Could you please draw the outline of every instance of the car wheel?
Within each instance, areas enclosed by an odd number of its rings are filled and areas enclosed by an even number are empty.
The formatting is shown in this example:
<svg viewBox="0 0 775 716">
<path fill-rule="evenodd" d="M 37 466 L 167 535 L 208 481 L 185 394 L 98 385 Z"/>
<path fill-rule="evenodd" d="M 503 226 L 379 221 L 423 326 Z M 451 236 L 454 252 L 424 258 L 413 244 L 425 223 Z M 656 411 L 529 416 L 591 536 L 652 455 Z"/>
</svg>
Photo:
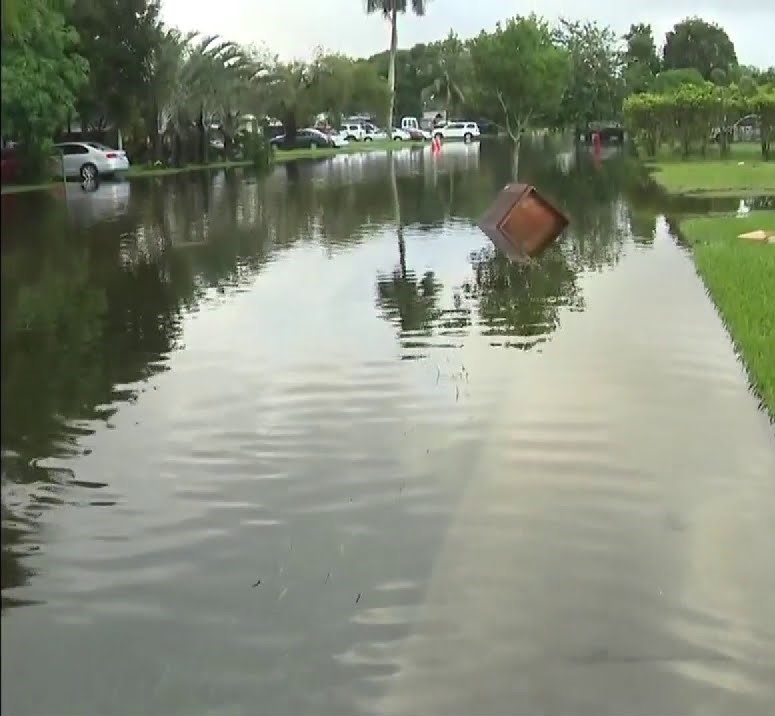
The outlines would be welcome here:
<svg viewBox="0 0 775 716">
<path fill-rule="evenodd" d="M 96 179 L 98 175 L 98 171 L 96 166 L 92 163 L 89 163 L 82 165 L 79 171 L 80 176 L 83 181 L 92 181 Z"/>
<path fill-rule="evenodd" d="M 466 143 L 470 143 L 472 141 L 473 137 L 473 135 L 469 132 L 464 135 L 464 140 Z"/>
<path fill-rule="evenodd" d="M 347 141 L 356 141 L 356 139 L 354 136 L 350 135 L 349 134 L 346 138 Z"/>
<path fill-rule="evenodd" d="M 366 137 L 365 136 L 364 141 L 368 142 L 372 141 L 372 137 Z"/>
<path fill-rule="evenodd" d="M 402 141 L 402 137 L 398 136 L 396 136 L 392 139 L 397 142 L 401 142 Z"/>
<path fill-rule="evenodd" d="M 443 138 L 443 134 L 441 133 L 436 133 L 434 136 L 434 138 L 438 140 L 442 140 Z"/>
</svg>

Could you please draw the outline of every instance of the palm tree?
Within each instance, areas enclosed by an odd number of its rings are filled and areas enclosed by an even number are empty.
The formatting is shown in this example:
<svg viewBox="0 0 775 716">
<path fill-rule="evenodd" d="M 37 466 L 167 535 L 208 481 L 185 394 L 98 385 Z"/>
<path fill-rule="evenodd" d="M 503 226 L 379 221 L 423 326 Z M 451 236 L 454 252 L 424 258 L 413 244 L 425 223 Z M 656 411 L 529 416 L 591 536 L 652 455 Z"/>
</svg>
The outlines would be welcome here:
<svg viewBox="0 0 775 716">
<path fill-rule="evenodd" d="M 366 9 L 367 13 L 381 12 L 385 18 L 391 22 L 391 38 L 388 71 L 388 82 L 390 95 L 387 122 L 387 128 L 392 127 L 395 101 L 395 80 L 396 72 L 395 68 L 397 48 L 397 13 L 406 13 L 409 5 L 409 0 L 366 0 Z M 414 14 L 418 16 L 424 15 L 428 0 L 411 0 L 411 7 Z"/>
<path fill-rule="evenodd" d="M 207 164 L 209 149 L 209 127 L 218 119 L 228 124 L 227 131 L 235 130 L 238 116 L 248 101 L 248 94 L 244 92 L 246 87 L 257 80 L 260 70 L 236 43 L 222 41 L 218 36 L 200 37 L 193 33 L 183 37 L 171 30 L 165 37 L 162 50 L 156 59 L 151 87 L 163 118 L 161 123 L 165 133 L 173 139 L 173 156 L 175 163 L 181 163 L 193 129 L 196 125 L 197 160 Z M 233 139 L 234 131 L 228 136 Z"/>
<path fill-rule="evenodd" d="M 161 137 L 160 130 L 164 130 L 165 123 L 164 114 L 168 110 L 175 91 L 179 73 L 182 63 L 186 39 L 175 29 L 165 29 L 159 26 L 159 36 L 149 56 L 148 107 L 147 125 L 150 131 L 152 154 L 154 160 L 161 160 Z"/>
</svg>

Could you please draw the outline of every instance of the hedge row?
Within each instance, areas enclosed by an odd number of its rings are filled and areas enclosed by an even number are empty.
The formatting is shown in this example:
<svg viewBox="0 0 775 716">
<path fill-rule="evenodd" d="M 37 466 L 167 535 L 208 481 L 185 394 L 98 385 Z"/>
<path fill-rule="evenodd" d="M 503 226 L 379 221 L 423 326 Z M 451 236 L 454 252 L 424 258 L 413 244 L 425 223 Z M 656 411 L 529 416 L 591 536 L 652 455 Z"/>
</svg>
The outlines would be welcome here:
<svg viewBox="0 0 775 716">
<path fill-rule="evenodd" d="M 722 156 L 728 154 L 728 142 L 732 126 L 740 119 L 749 115 L 757 115 L 761 130 L 761 149 L 763 159 L 769 160 L 771 140 L 775 134 L 775 87 L 763 87 L 742 89 L 735 86 L 718 86 L 708 82 L 701 85 L 683 85 L 671 92 L 663 94 L 644 93 L 630 96 L 624 101 L 624 123 L 639 147 L 644 148 L 649 157 L 654 157 L 662 143 L 679 144 L 684 157 L 688 157 L 695 148 L 705 155 L 709 141 L 718 133 Z"/>
</svg>

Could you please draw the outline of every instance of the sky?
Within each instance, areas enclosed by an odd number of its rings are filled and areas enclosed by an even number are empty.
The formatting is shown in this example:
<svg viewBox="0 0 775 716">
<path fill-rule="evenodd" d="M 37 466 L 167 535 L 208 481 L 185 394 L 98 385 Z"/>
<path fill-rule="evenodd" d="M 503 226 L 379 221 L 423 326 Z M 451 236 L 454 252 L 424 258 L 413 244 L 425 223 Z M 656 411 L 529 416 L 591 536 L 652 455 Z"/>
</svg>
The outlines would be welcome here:
<svg viewBox="0 0 775 716">
<path fill-rule="evenodd" d="M 590 4 L 571 0 L 429 0 L 427 14 L 420 19 L 409 14 L 399 19 L 399 46 L 405 48 L 443 38 L 451 28 L 464 38 L 475 35 L 482 29 L 492 29 L 497 21 L 519 14 L 537 13 L 552 21 L 562 16 L 573 19 L 592 20 L 608 25 L 619 34 L 623 34 L 634 21 L 652 24 L 658 46 L 663 42 L 665 32 L 677 22 L 690 15 L 697 15 L 724 27 L 735 44 L 740 62 L 764 67 L 775 66 L 775 3 L 765 0 L 652 0 L 646 3 L 629 0 L 608 0 L 590 10 Z M 389 25 L 379 16 L 365 16 L 365 0 L 219 0 L 214 4 L 189 0 L 162 0 L 162 14 L 166 22 L 183 30 L 214 34 L 243 44 L 264 46 L 283 59 L 310 59 L 316 46 L 354 56 L 368 56 L 387 48 L 389 41 Z"/>
</svg>

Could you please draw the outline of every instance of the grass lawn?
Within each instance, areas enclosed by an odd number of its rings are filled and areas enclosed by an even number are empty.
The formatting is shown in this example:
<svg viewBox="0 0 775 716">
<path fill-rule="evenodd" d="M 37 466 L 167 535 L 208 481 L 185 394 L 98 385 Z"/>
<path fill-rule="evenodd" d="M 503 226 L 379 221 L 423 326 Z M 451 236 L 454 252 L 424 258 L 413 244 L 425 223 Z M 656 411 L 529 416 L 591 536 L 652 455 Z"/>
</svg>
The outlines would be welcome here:
<svg viewBox="0 0 775 716">
<path fill-rule="evenodd" d="M 765 163 L 761 158 L 759 145 L 754 143 L 733 144 L 730 159 L 719 159 L 717 148 L 710 149 L 707 158 L 694 156 L 687 160 L 683 160 L 671 152 L 662 153 L 653 161 L 648 164 L 654 179 L 663 189 L 672 194 L 687 194 L 711 196 L 740 196 L 775 193 L 775 159 Z"/>
<path fill-rule="evenodd" d="M 775 211 L 753 211 L 745 218 L 727 215 L 718 215 L 687 219 L 681 222 L 681 232 L 693 249 L 696 265 L 747 367 L 752 384 L 775 421 L 775 244 L 737 239 L 738 234 L 759 229 L 775 231 Z"/>
<path fill-rule="evenodd" d="M 344 153 L 355 153 L 399 148 L 416 144 L 412 142 L 394 142 L 390 140 L 351 143 L 341 148 L 299 149 L 284 151 L 275 151 L 274 156 L 275 163 L 285 163 L 293 160 L 319 158 L 324 158 Z M 132 178 L 163 176 L 205 170 L 213 170 L 227 168 L 250 167 L 250 161 L 220 161 L 205 165 L 199 164 L 192 164 L 181 167 L 155 167 L 147 165 L 133 165 L 125 176 Z M 61 183 L 62 180 L 37 184 L 2 186 L 1 194 L 12 194 L 51 189 Z"/>
</svg>

